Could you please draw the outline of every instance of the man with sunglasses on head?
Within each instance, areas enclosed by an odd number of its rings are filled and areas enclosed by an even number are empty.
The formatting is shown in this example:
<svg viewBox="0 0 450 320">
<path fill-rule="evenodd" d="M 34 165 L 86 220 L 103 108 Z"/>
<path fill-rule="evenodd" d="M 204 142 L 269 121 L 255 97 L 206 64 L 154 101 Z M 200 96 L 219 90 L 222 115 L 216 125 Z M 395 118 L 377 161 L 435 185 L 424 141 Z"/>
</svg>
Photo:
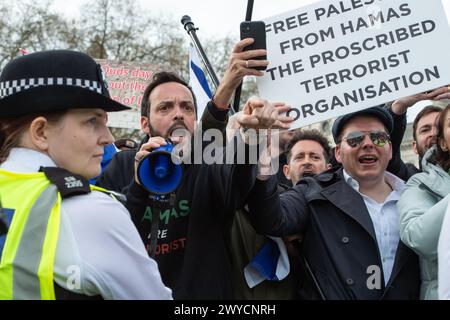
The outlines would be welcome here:
<svg viewBox="0 0 450 320">
<path fill-rule="evenodd" d="M 255 228 L 258 232 L 275 236 L 285 236 L 293 234 L 299 234 L 304 237 L 299 246 L 299 252 L 302 258 L 301 272 L 304 280 L 299 290 L 300 297 L 304 299 L 417 299 L 419 292 L 419 269 L 417 256 L 400 241 L 396 204 L 404 187 L 404 182 L 386 171 L 388 163 L 392 156 L 392 147 L 389 134 L 393 131 L 393 120 L 387 109 L 380 107 L 373 107 L 339 117 L 334 123 L 332 131 L 336 147 L 335 152 L 336 160 L 342 164 L 342 168 L 329 170 L 313 177 L 304 177 L 296 186 L 280 195 L 276 194 L 276 180 L 273 176 L 263 181 L 257 181 L 254 189 L 261 199 L 250 208 L 251 216 Z"/>
</svg>

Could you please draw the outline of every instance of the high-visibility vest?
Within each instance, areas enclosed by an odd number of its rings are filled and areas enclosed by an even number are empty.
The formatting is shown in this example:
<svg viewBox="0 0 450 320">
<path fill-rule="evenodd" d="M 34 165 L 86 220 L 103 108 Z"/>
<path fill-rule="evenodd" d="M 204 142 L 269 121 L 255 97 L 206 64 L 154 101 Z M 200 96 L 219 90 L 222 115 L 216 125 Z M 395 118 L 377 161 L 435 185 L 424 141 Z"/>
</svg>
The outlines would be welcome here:
<svg viewBox="0 0 450 320">
<path fill-rule="evenodd" d="M 53 267 L 59 234 L 60 220 L 60 214 L 62 198 L 60 193 L 55 185 L 51 183 L 43 172 L 33 173 L 17 173 L 0 169 L 0 218 L 6 221 L 9 226 L 7 234 L 0 237 L 0 299 L 34 299 L 55 300 Z M 107 191 L 101 188 L 90 186 L 91 190 Z"/>
</svg>

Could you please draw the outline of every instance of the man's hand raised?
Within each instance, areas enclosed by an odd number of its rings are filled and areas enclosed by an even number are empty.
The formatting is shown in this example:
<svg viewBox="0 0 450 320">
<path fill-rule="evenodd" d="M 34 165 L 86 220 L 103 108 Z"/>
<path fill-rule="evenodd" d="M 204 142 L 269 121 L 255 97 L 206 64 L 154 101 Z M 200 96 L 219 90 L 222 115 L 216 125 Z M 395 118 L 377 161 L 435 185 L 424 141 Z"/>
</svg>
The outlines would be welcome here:
<svg viewBox="0 0 450 320">
<path fill-rule="evenodd" d="M 262 49 L 243 51 L 245 47 L 252 44 L 255 40 L 248 38 L 240 41 L 236 44 L 230 57 L 228 65 L 222 80 L 219 85 L 214 95 L 213 100 L 214 104 L 220 109 L 224 110 L 228 109 L 233 93 L 242 81 L 245 76 L 263 76 L 265 73 L 252 68 L 259 66 L 266 66 L 270 63 L 266 60 L 258 60 L 254 58 L 268 54 L 266 50 Z"/>
<path fill-rule="evenodd" d="M 257 130 L 266 129 L 289 129 L 293 121 L 293 118 L 285 116 L 284 114 L 292 108 L 282 103 L 269 103 L 268 101 L 255 97 L 251 97 L 246 103 L 241 114 L 238 116 L 237 120 L 240 126 L 244 129 L 253 129 Z"/>
</svg>

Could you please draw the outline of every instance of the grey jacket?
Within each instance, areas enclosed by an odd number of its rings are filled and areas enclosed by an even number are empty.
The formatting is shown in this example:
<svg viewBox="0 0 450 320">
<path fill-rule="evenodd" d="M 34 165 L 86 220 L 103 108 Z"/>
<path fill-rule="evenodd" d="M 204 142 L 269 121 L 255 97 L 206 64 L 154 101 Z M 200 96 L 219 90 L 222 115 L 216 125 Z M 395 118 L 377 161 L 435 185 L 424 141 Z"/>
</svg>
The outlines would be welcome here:
<svg viewBox="0 0 450 320">
<path fill-rule="evenodd" d="M 421 280 L 421 299 L 429 300 L 438 298 L 437 285 L 437 251 L 438 241 L 446 208 L 449 202 L 450 196 L 450 175 L 440 167 L 428 162 L 430 155 L 434 152 L 435 148 L 431 148 L 425 155 L 422 161 L 422 172 L 415 175 L 409 179 L 406 185 L 406 189 L 397 204 L 399 214 L 400 224 L 399 222 L 401 240 L 418 254 L 420 258 Z"/>
</svg>

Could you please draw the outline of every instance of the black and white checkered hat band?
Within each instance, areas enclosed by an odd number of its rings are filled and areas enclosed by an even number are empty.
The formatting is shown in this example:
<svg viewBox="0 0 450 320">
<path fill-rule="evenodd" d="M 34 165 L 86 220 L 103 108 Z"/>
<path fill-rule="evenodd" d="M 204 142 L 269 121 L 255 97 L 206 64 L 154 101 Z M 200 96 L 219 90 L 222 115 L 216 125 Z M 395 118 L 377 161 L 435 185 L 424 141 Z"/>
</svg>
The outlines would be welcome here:
<svg viewBox="0 0 450 320">
<path fill-rule="evenodd" d="M 4 98 L 19 92 L 27 90 L 31 88 L 43 86 L 72 86 L 84 88 L 97 93 L 102 94 L 102 86 L 101 82 L 89 80 L 82 79 L 68 78 L 31 78 L 29 79 L 23 79 L 10 81 L 0 82 L 0 99 Z"/>
</svg>

